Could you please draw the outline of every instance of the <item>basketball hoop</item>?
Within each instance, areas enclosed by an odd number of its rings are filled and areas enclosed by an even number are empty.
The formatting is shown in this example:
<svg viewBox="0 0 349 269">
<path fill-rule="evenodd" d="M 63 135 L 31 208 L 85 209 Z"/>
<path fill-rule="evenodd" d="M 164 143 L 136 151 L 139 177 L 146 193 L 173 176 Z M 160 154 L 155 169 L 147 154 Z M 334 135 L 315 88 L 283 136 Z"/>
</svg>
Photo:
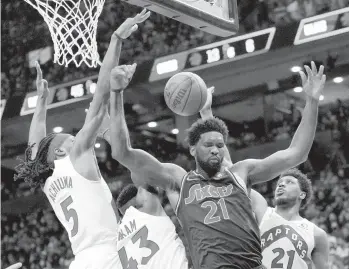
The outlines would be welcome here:
<svg viewBox="0 0 349 269">
<path fill-rule="evenodd" d="M 102 11 L 105 0 L 24 0 L 39 12 L 47 24 L 49 28 L 54 45 L 54 63 L 67 66 L 73 61 L 78 68 L 84 61 L 88 67 L 95 67 L 100 63 L 97 48 L 96 35 L 98 19 Z"/>
</svg>

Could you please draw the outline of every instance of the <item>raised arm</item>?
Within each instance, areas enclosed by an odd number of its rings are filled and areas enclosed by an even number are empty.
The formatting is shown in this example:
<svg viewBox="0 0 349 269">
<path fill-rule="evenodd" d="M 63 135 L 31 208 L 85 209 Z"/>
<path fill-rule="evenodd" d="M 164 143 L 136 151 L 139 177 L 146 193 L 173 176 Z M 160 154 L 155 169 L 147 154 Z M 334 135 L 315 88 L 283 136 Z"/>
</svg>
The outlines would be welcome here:
<svg viewBox="0 0 349 269">
<path fill-rule="evenodd" d="M 100 108 L 102 103 L 106 105 L 108 103 L 110 95 L 110 89 L 109 91 L 110 83 L 109 81 L 110 77 L 110 73 L 113 68 L 118 65 L 120 56 L 122 41 L 123 40 L 129 37 L 132 33 L 138 29 L 138 24 L 146 20 L 150 16 L 150 12 L 147 12 L 145 8 L 141 13 L 137 14 L 135 17 L 126 19 L 113 34 L 107 51 L 103 60 L 100 70 L 97 83 L 97 90 L 94 96 L 87 114 L 85 119 L 85 123 L 89 122 L 98 112 Z"/>
<path fill-rule="evenodd" d="M 314 236 L 315 240 L 315 244 L 314 249 L 312 253 L 312 259 L 316 269 L 329 269 L 329 250 L 328 237 L 325 231 L 319 228 L 320 227 L 315 227 Z"/>
<path fill-rule="evenodd" d="M 46 136 L 46 125 L 47 99 L 49 91 L 48 89 L 48 85 L 47 81 L 43 79 L 42 71 L 38 62 L 35 63 L 37 72 L 36 84 L 37 92 L 38 97 L 36 106 L 30 126 L 28 144 L 32 145 L 31 152 L 31 159 L 35 158 L 40 141 Z"/>
<path fill-rule="evenodd" d="M 305 67 L 308 77 L 302 72 L 299 74 L 301 75 L 303 88 L 306 94 L 306 105 L 304 109 L 301 122 L 294 135 L 290 146 L 286 149 L 277 152 L 264 159 L 258 160 L 254 159 L 250 159 L 237 163 L 232 169 L 237 170 L 246 180 L 247 185 L 254 184 L 270 180 L 280 175 L 282 172 L 294 167 L 306 161 L 314 139 L 317 124 L 318 112 L 319 98 L 322 92 L 327 77 L 323 75 L 324 67 L 321 66 L 318 73 L 314 62 L 312 62 L 312 71 L 307 65 Z"/>
<path fill-rule="evenodd" d="M 200 111 L 200 115 L 203 120 L 205 120 L 215 117 L 213 116 L 212 107 L 212 99 L 215 88 L 214 86 L 207 89 L 207 98 L 206 102 Z M 224 147 L 224 157 L 223 166 L 228 167 L 229 167 L 233 164 L 232 163 L 229 151 L 226 145 Z"/>
<path fill-rule="evenodd" d="M 125 89 L 127 85 L 127 80 L 123 79 L 125 75 L 122 70 L 115 68 L 111 74 L 111 97 L 110 101 L 111 105 L 110 109 L 111 113 L 111 124 L 110 128 L 111 132 L 110 139 L 111 137 L 112 154 L 113 158 L 130 170 L 132 175 L 133 180 L 139 179 L 150 185 L 159 186 L 166 190 L 169 189 L 179 189 L 180 182 L 186 172 L 180 167 L 176 165 L 168 163 L 162 163 L 145 151 L 138 149 L 133 149 L 130 142 L 128 129 L 125 119 L 123 103 L 123 89 Z"/>
</svg>

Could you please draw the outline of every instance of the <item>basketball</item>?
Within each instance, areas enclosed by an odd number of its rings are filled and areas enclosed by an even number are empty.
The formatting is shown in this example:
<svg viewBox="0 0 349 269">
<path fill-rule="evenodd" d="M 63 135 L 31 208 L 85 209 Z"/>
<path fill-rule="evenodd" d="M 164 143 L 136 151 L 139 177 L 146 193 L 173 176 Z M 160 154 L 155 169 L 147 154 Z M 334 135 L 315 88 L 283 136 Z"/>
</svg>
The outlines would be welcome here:
<svg viewBox="0 0 349 269">
<path fill-rule="evenodd" d="M 207 98 L 207 88 L 205 83 L 202 78 L 195 74 L 190 72 L 183 72 L 175 75 L 170 78 L 165 87 L 164 95 L 165 101 L 168 107 L 175 113 L 179 115 L 185 116 L 189 116 L 193 115 L 197 113 L 201 110 L 205 103 Z"/>
</svg>

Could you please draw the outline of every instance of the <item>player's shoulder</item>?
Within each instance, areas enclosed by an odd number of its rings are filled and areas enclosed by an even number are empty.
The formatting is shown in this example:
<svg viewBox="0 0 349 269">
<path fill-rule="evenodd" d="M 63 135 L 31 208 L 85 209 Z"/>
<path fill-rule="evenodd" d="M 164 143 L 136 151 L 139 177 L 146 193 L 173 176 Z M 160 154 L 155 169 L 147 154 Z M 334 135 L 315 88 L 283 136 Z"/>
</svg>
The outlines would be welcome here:
<svg viewBox="0 0 349 269">
<path fill-rule="evenodd" d="M 246 159 L 233 164 L 232 164 L 226 168 L 230 171 L 230 172 L 238 175 L 242 178 L 247 178 L 249 171 L 253 168 L 256 163 L 256 160 L 254 159 Z"/>
<path fill-rule="evenodd" d="M 318 226 L 314 224 L 313 223 L 314 227 L 314 237 L 319 239 L 323 239 L 326 238 L 327 240 L 327 232 Z"/>
<path fill-rule="evenodd" d="M 328 235 L 326 231 L 314 224 L 314 236 L 315 248 L 319 248 L 319 249 L 323 248 L 327 249 L 328 247 Z"/>
<path fill-rule="evenodd" d="M 163 166 L 166 170 L 172 182 L 174 183 L 172 187 L 171 185 L 171 189 L 177 189 L 181 187 L 182 181 L 187 174 L 187 173 L 188 172 L 178 165 L 171 163 L 163 163 Z"/>
</svg>

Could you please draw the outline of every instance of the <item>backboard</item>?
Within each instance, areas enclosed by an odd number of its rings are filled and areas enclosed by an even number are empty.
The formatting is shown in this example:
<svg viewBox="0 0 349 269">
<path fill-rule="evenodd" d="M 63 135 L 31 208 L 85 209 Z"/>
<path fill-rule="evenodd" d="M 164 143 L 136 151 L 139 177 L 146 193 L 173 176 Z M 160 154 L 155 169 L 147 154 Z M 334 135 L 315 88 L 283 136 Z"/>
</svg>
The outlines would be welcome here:
<svg viewBox="0 0 349 269">
<path fill-rule="evenodd" d="M 238 12 L 237 5 L 237 0 L 123 0 L 123 1 L 133 5 L 139 6 L 150 10 L 194 27 L 206 32 L 219 36 L 225 37 L 233 35 L 237 33 L 239 28 Z"/>
</svg>

